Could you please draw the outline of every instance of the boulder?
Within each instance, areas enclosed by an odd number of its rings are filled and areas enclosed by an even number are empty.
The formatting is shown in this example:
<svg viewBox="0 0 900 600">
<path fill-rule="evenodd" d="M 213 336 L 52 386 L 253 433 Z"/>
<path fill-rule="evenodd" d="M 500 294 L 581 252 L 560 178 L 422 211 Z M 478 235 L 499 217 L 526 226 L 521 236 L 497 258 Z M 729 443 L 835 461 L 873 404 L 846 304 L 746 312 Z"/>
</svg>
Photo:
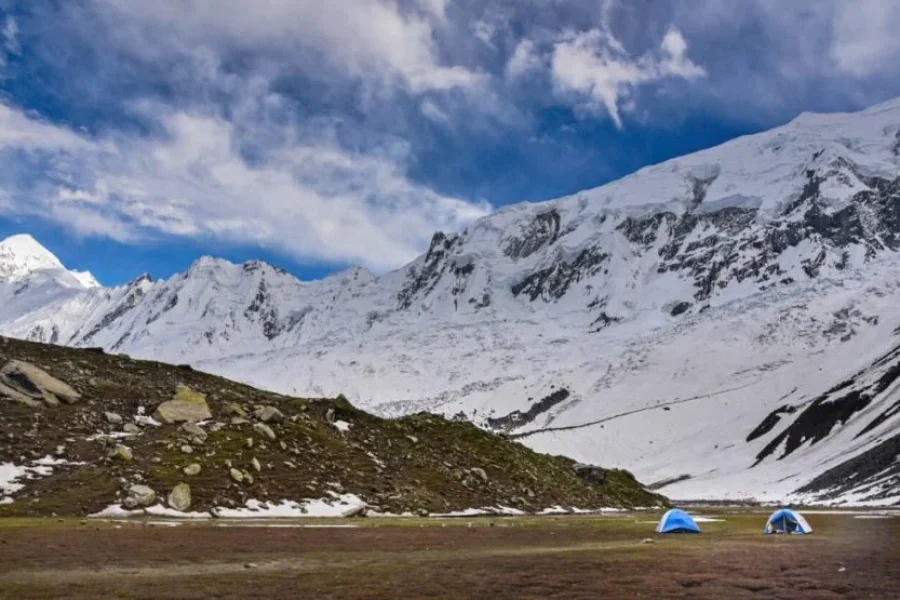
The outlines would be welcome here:
<svg viewBox="0 0 900 600">
<path fill-rule="evenodd" d="M 190 508 L 192 500 L 191 493 L 191 489 L 189 485 L 185 483 L 180 483 L 174 487 L 168 496 L 167 501 L 170 507 L 178 511 L 185 512 Z"/>
<path fill-rule="evenodd" d="M 0 393 L 20 402 L 31 405 L 33 403 L 23 401 L 23 397 L 41 401 L 50 406 L 58 405 L 60 401 L 69 404 L 77 402 L 82 396 L 70 386 L 30 363 L 18 360 L 11 360 L 0 369 L 0 383 L 4 387 L 0 388 Z M 18 394 L 9 394 L 10 389 Z"/>
<path fill-rule="evenodd" d="M 235 468 L 231 468 L 229 471 L 231 478 L 235 481 L 239 483 L 243 482 L 244 478 L 243 473 L 239 470 Z"/>
<path fill-rule="evenodd" d="M 202 468 L 200 464 L 196 463 L 193 463 L 183 468 L 183 471 L 186 476 L 196 476 L 201 472 Z"/>
<path fill-rule="evenodd" d="M 140 433 L 141 429 L 135 424 L 131 423 L 128 423 L 123 426 L 123 432 L 131 434 L 136 434 Z"/>
<path fill-rule="evenodd" d="M 127 462 L 131 462 L 133 459 L 133 453 L 131 449 L 121 444 L 117 444 L 112 451 L 111 458 L 115 458 L 122 461 Z"/>
<path fill-rule="evenodd" d="M 145 507 L 149 506 L 155 502 L 157 496 L 154 490 L 144 485 L 132 485 L 128 491 L 128 495 L 123 504 L 126 508 L 131 509 Z"/>
<path fill-rule="evenodd" d="M 160 404 L 153 414 L 153 418 L 164 424 L 185 423 L 183 422 L 193 423 L 213 418 L 206 401 L 205 395 L 194 390 L 187 386 L 179 385 L 173 399 Z"/>
<path fill-rule="evenodd" d="M 231 402 L 226 405 L 225 410 L 226 414 L 238 417 L 246 418 L 247 415 L 243 408 L 237 403 Z"/>
<path fill-rule="evenodd" d="M 601 484 L 605 481 L 605 469 L 598 466 L 578 463 L 574 467 L 576 475 L 581 478 L 592 483 Z"/>
<path fill-rule="evenodd" d="M 115 413 L 111 412 L 105 412 L 104 415 L 107 422 L 112 425 L 120 425 L 124 422 L 121 416 Z"/>
<path fill-rule="evenodd" d="M 258 433 L 266 437 L 271 440 L 275 440 L 276 436 L 273 430 L 269 426 L 264 423 L 255 423 L 253 429 Z"/>
<path fill-rule="evenodd" d="M 482 481 L 487 482 L 488 480 L 488 476 L 485 470 L 478 467 L 470 468 L 470 472 L 480 478 Z"/>
<path fill-rule="evenodd" d="M 194 423 L 186 423 L 181 426 L 182 430 L 188 434 L 193 438 L 201 443 L 205 442 L 208 437 L 208 433 L 204 429 L 198 425 Z"/>
<path fill-rule="evenodd" d="M 270 406 L 258 406 L 254 411 L 254 417 L 260 421 L 265 423 L 270 422 L 276 422 L 284 419 L 284 415 L 277 408 Z"/>
<path fill-rule="evenodd" d="M 32 408 L 41 408 L 44 404 L 39 400 L 37 400 L 3 383 L 2 379 L 0 379 L 0 398 L 7 398 L 14 401 L 28 406 Z"/>
<path fill-rule="evenodd" d="M 259 461 L 255 456 L 251 461 L 251 464 L 256 471 L 259 472 L 261 471 L 261 465 Z"/>
</svg>

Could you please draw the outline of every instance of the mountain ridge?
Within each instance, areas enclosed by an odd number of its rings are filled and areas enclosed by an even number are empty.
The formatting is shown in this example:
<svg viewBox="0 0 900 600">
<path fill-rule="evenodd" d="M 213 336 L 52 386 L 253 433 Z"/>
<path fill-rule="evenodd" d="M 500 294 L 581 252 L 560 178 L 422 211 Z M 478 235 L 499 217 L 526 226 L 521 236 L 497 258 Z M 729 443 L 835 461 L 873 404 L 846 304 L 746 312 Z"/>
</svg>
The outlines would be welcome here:
<svg viewBox="0 0 900 600">
<path fill-rule="evenodd" d="M 161 281 L 139 280 L 123 286 L 39 295 L 25 285 L 0 287 L 0 300 L 20 298 L 18 312 L 0 308 L 0 333 L 37 341 L 86 346 L 197 366 L 277 391 L 318 396 L 345 393 L 364 407 L 389 415 L 427 410 L 464 417 L 486 427 L 509 428 L 536 448 L 562 452 L 586 461 L 609 457 L 649 481 L 683 476 L 658 458 L 687 444 L 707 448 L 680 467 L 690 475 L 662 490 L 670 494 L 787 498 L 848 453 L 858 455 L 878 445 L 880 432 L 898 427 L 895 411 L 856 441 L 844 439 L 832 425 L 824 436 L 799 435 L 801 452 L 770 453 L 755 467 L 755 457 L 803 416 L 805 404 L 826 394 L 830 386 L 880 371 L 861 339 L 885 356 L 900 320 L 888 299 L 896 298 L 897 252 L 900 248 L 900 100 L 855 113 L 803 115 L 784 126 L 643 169 L 614 183 L 552 201 L 515 205 L 475 221 L 458 234 L 435 233 L 428 250 L 405 267 L 379 276 L 354 268 L 308 283 L 258 260 L 237 265 L 220 259 L 199 258 L 188 271 Z M 628 414 L 652 420 L 697 410 L 714 412 L 714 420 L 678 420 L 691 434 L 642 428 Z M 894 392 L 891 386 L 878 390 L 869 408 L 880 406 Z M 796 460 L 796 475 L 779 482 L 778 469 Z M 810 382 L 817 360 L 832 370 Z M 634 444 L 612 444 L 625 430 L 636 437 Z M 854 410 L 840 427 L 852 429 L 862 413 Z M 881 503 L 900 483 L 870 495 Z M 776 423 L 752 439 L 746 439 L 765 422 Z M 781 383 L 803 377 L 793 392 Z"/>
</svg>

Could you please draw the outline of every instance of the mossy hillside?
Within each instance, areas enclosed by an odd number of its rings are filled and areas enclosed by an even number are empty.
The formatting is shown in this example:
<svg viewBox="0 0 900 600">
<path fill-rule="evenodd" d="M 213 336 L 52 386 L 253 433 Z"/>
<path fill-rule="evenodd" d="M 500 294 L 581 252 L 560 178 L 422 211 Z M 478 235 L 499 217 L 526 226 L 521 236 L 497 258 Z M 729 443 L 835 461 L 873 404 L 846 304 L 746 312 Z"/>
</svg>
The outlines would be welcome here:
<svg viewBox="0 0 900 600">
<path fill-rule="evenodd" d="M 0 449 L 0 461 L 21 464 L 50 454 L 81 465 L 56 466 L 52 475 L 28 482 L 12 504 L 0 506 L 0 514 L 87 514 L 122 501 L 130 484 L 148 485 L 162 498 L 181 481 L 192 486 L 192 510 L 207 510 L 216 506 L 241 506 L 249 499 L 264 501 L 295 500 L 345 493 L 357 494 L 377 510 L 392 512 L 448 512 L 473 507 L 504 505 L 529 512 L 557 505 L 583 508 L 648 506 L 664 503 L 664 499 L 645 490 L 627 471 L 606 470 L 602 485 L 577 478 L 572 460 L 537 453 L 522 445 L 463 422 L 453 422 L 434 415 L 420 414 L 392 420 L 382 419 L 356 409 L 344 398 L 314 400 L 281 396 L 183 367 L 0 338 L 0 364 L 16 358 L 35 365 L 79 391 L 83 398 L 75 404 L 35 408 L 0 398 L 0 424 L 5 440 Z M 136 415 L 152 415 L 161 404 L 180 397 L 197 400 L 201 394 L 211 413 L 199 437 L 179 424 L 134 426 Z M 127 445 L 133 459 L 109 458 L 117 444 Z M 283 416 L 262 422 L 259 409 L 276 409 Z M 107 436 L 122 434 L 127 425 L 135 433 L 117 440 Z M 201 472 L 187 476 L 184 468 L 198 464 Z M 110 423 L 106 412 L 122 416 L 122 423 Z M 241 482 L 234 479 L 233 469 L 241 473 Z"/>
</svg>

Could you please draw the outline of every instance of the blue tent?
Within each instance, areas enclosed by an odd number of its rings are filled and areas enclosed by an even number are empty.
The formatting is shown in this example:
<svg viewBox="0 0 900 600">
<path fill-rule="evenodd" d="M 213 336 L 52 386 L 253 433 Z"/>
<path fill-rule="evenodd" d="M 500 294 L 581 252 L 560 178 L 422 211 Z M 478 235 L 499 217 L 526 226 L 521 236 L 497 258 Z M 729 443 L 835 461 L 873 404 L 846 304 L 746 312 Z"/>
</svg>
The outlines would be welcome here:
<svg viewBox="0 0 900 600">
<path fill-rule="evenodd" d="M 657 528 L 657 533 L 700 533 L 700 529 L 692 517 L 684 511 L 679 509 L 671 509 L 665 513 L 661 519 Z"/>
<path fill-rule="evenodd" d="M 765 534 L 787 533 L 806 534 L 812 533 L 812 529 L 802 515 L 790 509 L 779 509 L 770 516 L 766 524 L 764 531 Z"/>
</svg>

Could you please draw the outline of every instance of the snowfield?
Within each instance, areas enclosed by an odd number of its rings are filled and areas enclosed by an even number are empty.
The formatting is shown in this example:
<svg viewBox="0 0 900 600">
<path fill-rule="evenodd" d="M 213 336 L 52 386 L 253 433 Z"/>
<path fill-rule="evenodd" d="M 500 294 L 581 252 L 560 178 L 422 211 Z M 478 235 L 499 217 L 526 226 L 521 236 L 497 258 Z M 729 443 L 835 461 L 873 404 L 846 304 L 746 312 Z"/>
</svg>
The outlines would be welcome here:
<svg viewBox="0 0 900 600">
<path fill-rule="evenodd" d="M 400 270 L 377 276 L 357 267 L 314 282 L 302 282 L 276 267 L 255 261 L 239 265 L 208 257 L 199 258 L 188 271 L 158 282 L 145 275 L 123 286 L 101 288 L 89 274 L 70 272 L 28 235 L 0 242 L 0 333 L 20 338 L 127 353 L 135 357 L 181 363 L 279 392 L 308 396 L 346 395 L 353 403 L 386 416 L 429 410 L 506 432 L 538 450 L 569 455 L 582 462 L 625 468 L 675 499 L 720 499 L 885 505 L 900 503 L 900 136 L 900 99 L 855 114 L 803 115 L 783 127 L 650 167 L 605 186 L 549 202 L 511 206 L 474 222 L 459 235 L 436 233 L 427 252 Z"/>
</svg>

